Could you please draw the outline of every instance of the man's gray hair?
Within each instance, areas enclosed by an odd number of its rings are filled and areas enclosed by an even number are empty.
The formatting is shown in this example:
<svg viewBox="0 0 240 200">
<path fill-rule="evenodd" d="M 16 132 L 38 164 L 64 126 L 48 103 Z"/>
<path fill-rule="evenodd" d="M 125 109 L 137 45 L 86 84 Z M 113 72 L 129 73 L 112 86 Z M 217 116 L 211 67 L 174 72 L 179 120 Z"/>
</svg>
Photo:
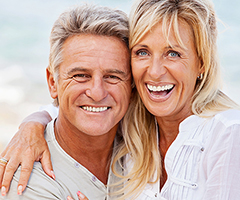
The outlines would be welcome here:
<svg viewBox="0 0 240 200">
<path fill-rule="evenodd" d="M 106 7 L 96 6 L 97 5 L 83 4 L 85 5 L 76 6 L 72 8 L 61 14 L 54 24 L 51 32 L 50 39 L 50 46 L 49 65 L 48 69 L 55 77 L 56 82 L 58 78 L 59 66 L 62 62 L 62 50 L 63 44 L 67 38 L 75 35 L 84 34 L 90 34 L 106 36 L 114 36 L 118 38 L 123 41 L 126 45 L 128 47 L 129 32 L 128 19 L 127 15 L 124 12 Z"/>
<path fill-rule="evenodd" d="M 82 5 L 73 7 L 61 14 L 54 24 L 51 32 L 50 39 L 50 45 L 49 64 L 48 69 L 54 76 L 55 81 L 58 81 L 59 75 L 59 67 L 63 60 L 62 56 L 63 46 L 64 42 L 70 37 L 75 35 L 84 34 L 89 34 L 105 36 L 113 36 L 118 38 L 125 43 L 127 48 L 129 47 L 129 32 L 128 17 L 124 12 L 106 7 L 97 6 L 95 5 L 86 4 Z M 58 106 L 58 97 L 54 101 L 54 105 Z"/>
</svg>

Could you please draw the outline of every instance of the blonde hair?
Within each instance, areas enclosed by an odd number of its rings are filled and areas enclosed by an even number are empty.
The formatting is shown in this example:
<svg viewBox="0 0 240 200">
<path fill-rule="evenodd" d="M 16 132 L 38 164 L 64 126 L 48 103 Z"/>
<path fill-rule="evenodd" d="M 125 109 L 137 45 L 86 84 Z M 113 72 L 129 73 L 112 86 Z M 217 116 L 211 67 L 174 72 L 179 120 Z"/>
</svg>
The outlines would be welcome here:
<svg viewBox="0 0 240 200">
<path fill-rule="evenodd" d="M 87 4 L 82 5 L 73 7 L 61 14 L 54 24 L 50 36 L 50 46 L 49 63 L 48 70 L 53 74 L 56 81 L 58 80 L 59 72 L 59 67 L 62 62 L 62 57 L 63 45 L 67 38 L 75 35 L 84 34 L 89 34 L 105 36 L 113 36 L 118 38 L 125 43 L 128 49 L 129 28 L 128 23 L 128 19 L 127 15 L 123 12 L 119 10 L 115 10 L 107 7 L 103 7 Z M 58 101 L 56 98 L 54 101 L 55 105 L 58 105 Z"/>
<path fill-rule="evenodd" d="M 122 129 L 123 137 L 124 141 L 119 146 L 115 156 L 114 157 L 113 163 L 119 162 L 120 164 L 122 158 L 128 153 L 130 157 L 129 161 L 132 163 L 132 166 L 127 166 L 131 168 L 124 169 L 127 173 L 123 176 L 117 175 L 122 178 L 122 182 L 124 182 L 125 186 L 123 189 L 118 191 L 124 193 L 123 197 L 118 199 L 135 199 L 143 190 L 147 183 L 155 183 L 161 175 L 161 167 L 160 155 L 158 149 L 158 140 L 156 132 L 155 121 L 155 117 L 147 111 L 142 102 L 135 88 L 133 92 L 133 96 L 127 112 L 124 117 L 122 121 Z M 114 168 L 115 165 L 112 165 L 113 171 L 115 173 L 117 172 Z"/>
<path fill-rule="evenodd" d="M 202 116 L 214 116 L 217 112 L 233 108 L 238 108 L 238 105 L 235 103 L 221 91 L 221 83 L 220 66 L 217 51 L 217 35 L 216 16 L 212 2 L 208 0 L 137 0 L 130 15 L 130 38 L 129 43 L 130 49 L 154 26 L 161 21 L 163 25 L 163 29 L 166 34 L 166 39 L 168 39 L 168 35 L 171 27 L 173 27 L 174 33 L 180 45 L 183 45 L 178 31 L 178 24 L 180 20 L 186 21 L 192 29 L 197 54 L 202 63 L 203 75 L 202 80 L 197 80 L 196 82 L 195 91 L 192 100 L 192 112 L 197 115 Z"/>
<path fill-rule="evenodd" d="M 157 23 L 162 22 L 164 32 L 168 41 L 169 32 L 172 27 L 179 44 L 183 46 L 178 30 L 178 23 L 182 20 L 188 23 L 192 30 L 197 54 L 202 64 L 202 68 L 204 72 L 203 76 L 201 80 L 196 80 L 196 84 L 194 94 L 192 98 L 192 112 L 196 115 L 203 117 L 210 117 L 221 111 L 229 109 L 239 108 L 240 107 L 220 90 L 221 81 L 220 72 L 220 67 L 217 52 L 217 46 L 216 42 L 217 38 L 216 15 L 212 3 L 207 0 L 137 0 L 133 6 L 129 18 L 130 32 L 129 43 L 130 49 L 140 41 Z M 133 99 L 123 120 L 123 135 L 125 142 L 116 156 L 115 161 L 119 160 L 123 156 L 130 152 L 133 163 L 132 168 L 126 177 L 122 177 L 127 185 L 132 185 L 127 188 L 131 191 L 135 190 L 135 194 L 131 199 L 135 198 L 149 182 L 157 182 L 161 175 L 161 157 L 158 148 L 158 144 L 156 132 L 156 125 L 154 116 L 148 112 L 141 100 L 137 92 L 134 92 Z M 157 171 L 157 177 L 154 176 L 155 170 Z"/>
</svg>

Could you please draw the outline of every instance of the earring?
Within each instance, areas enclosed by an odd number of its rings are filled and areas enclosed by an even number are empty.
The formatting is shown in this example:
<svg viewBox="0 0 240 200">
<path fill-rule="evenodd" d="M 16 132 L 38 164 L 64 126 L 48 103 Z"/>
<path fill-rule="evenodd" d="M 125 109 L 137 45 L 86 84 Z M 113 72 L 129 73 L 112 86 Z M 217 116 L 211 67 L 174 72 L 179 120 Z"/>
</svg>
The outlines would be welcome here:
<svg viewBox="0 0 240 200">
<path fill-rule="evenodd" d="M 200 80 L 204 79 L 203 78 L 203 74 L 201 72 L 200 74 L 197 78 Z"/>
</svg>

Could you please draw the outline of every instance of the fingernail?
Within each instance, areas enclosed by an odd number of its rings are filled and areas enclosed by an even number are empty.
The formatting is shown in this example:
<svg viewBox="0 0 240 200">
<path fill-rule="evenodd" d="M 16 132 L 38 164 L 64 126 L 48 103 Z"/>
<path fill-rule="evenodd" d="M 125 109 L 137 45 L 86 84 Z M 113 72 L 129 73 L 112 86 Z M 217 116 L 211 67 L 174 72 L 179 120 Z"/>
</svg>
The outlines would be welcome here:
<svg viewBox="0 0 240 200">
<path fill-rule="evenodd" d="M 3 186 L 2 185 L 1 192 L 2 196 L 5 196 L 6 194 L 6 188 Z"/>
<path fill-rule="evenodd" d="M 56 178 L 54 172 L 55 171 L 51 171 L 52 178 L 55 180 Z"/>
<path fill-rule="evenodd" d="M 73 199 L 69 196 L 68 195 L 67 200 L 71 200 Z"/>
<path fill-rule="evenodd" d="M 77 195 L 82 199 L 86 198 L 85 197 L 85 195 L 84 195 L 79 191 L 78 190 Z"/>
<path fill-rule="evenodd" d="M 22 185 L 19 185 L 17 189 L 17 191 L 18 195 L 22 195 L 22 191 L 23 187 Z"/>
</svg>

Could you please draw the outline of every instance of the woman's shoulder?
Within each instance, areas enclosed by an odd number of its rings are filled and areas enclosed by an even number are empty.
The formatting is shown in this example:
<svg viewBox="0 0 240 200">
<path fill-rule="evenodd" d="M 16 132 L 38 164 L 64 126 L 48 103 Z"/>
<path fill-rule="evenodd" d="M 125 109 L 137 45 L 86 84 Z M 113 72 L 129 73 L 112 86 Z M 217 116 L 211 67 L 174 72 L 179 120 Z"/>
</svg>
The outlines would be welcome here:
<svg viewBox="0 0 240 200">
<path fill-rule="evenodd" d="M 221 123 L 227 127 L 230 126 L 237 124 L 239 124 L 240 126 L 240 110 L 232 109 L 230 110 L 223 111 L 219 113 L 214 116 L 214 120 L 215 120 Z"/>
<path fill-rule="evenodd" d="M 240 111 L 238 110 L 226 110 L 228 111 L 223 111 L 215 115 L 214 117 L 207 121 L 208 122 L 204 129 L 203 133 L 205 133 L 206 145 L 211 149 L 215 149 L 212 151 L 214 155 L 216 150 L 217 149 L 221 152 L 219 149 L 225 149 L 223 152 L 226 152 L 226 149 L 231 149 L 233 147 L 239 151 L 240 149 L 239 142 L 240 144 Z"/>
</svg>

